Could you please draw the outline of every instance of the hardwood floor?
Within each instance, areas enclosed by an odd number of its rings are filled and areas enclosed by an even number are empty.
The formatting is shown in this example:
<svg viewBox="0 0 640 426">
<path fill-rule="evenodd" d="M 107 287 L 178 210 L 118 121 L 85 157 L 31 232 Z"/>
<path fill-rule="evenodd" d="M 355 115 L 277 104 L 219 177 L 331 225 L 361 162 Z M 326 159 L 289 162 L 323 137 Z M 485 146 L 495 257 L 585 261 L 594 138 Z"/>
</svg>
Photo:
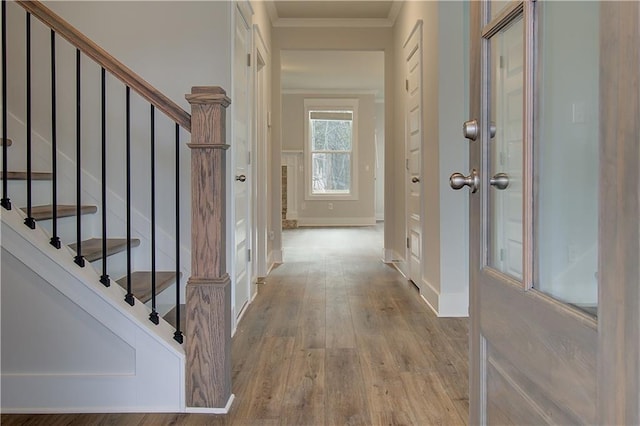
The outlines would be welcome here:
<svg viewBox="0 0 640 426">
<path fill-rule="evenodd" d="M 343 425 L 466 425 L 468 416 L 468 348 L 466 319 L 438 319 L 419 297 L 417 290 L 392 267 L 381 262 L 382 235 L 379 227 L 334 229 L 326 228 L 289 230 L 284 233 L 285 263 L 275 268 L 259 289 L 258 297 L 248 309 L 235 334 L 232 347 L 234 404 L 228 416 L 183 414 L 2 415 L 2 425 Z"/>
</svg>

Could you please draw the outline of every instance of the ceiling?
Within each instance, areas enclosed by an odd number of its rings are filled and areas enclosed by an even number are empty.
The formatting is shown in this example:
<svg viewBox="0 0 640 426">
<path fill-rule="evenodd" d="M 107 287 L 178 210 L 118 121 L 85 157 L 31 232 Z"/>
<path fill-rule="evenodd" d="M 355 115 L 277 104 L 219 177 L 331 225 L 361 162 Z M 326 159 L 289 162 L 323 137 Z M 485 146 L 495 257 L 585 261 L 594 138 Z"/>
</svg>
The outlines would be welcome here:
<svg viewBox="0 0 640 426">
<path fill-rule="evenodd" d="M 274 3 L 278 18 L 287 19 L 388 19 L 394 1 L 337 1 L 333 0 L 321 1 L 314 0 L 280 1 L 276 0 Z"/>
<path fill-rule="evenodd" d="M 373 93 L 379 101 L 384 98 L 384 53 L 368 51 L 316 51 L 290 50 L 281 52 L 281 79 L 283 93 L 308 93 L 312 91 L 317 94 Z M 267 0 L 267 7 L 273 27 L 389 27 L 393 25 L 402 3 L 398 1 L 378 0 L 279 0 L 271 1 Z"/>
<path fill-rule="evenodd" d="M 266 0 L 267 11 L 274 27 L 287 26 L 367 26 L 392 27 L 402 4 L 401 0 L 271 0 Z"/>
<path fill-rule="evenodd" d="M 384 51 L 321 51 L 283 50 L 281 54 L 281 83 L 283 93 L 346 94 L 374 94 L 379 101 L 384 100 Z"/>
</svg>

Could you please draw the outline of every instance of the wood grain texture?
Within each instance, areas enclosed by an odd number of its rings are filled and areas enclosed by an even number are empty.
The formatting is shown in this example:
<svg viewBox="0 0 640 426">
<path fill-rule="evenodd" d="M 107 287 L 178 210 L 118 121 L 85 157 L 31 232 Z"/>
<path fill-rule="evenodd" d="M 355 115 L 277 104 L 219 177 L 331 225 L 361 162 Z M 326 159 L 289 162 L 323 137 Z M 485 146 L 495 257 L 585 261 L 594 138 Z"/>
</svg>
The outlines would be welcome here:
<svg viewBox="0 0 640 426">
<path fill-rule="evenodd" d="M 185 349 L 186 355 L 186 406 L 191 407 L 206 407 L 223 408 L 227 403 L 231 394 L 231 361 L 230 357 L 231 329 L 231 284 L 229 276 L 225 275 L 222 279 L 214 280 L 197 280 L 190 278 L 187 284 L 186 293 L 186 337 Z"/>
<path fill-rule="evenodd" d="M 640 424 L 640 335 L 637 330 L 640 319 L 640 167 L 640 64 L 640 2 L 627 2 L 602 2 L 600 9 L 600 117 L 599 260 L 598 329 L 599 333 L 598 386 L 598 424 Z"/>
<path fill-rule="evenodd" d="M 470 409 L 469 424 L 481 424 L 484 419 L 484 413 L 482 405 L 483 391 L 481 384 L 481 371 L 482 357 L 480 331 L 479 300 L 479 293 L 477 285 L 480 267 L 481 252 L 480 248 L 481 230 L 479 226 L 479 222 L 482 215 L 482 207 L 481 200 L 485 189 L 481 186 L 476 194 L 469 195 L 469 307 L 469 346 L 470 350 L 469 375 L 470 388 L 469 393 L 469 401 Z M 470 3 L 469 58 L 469 119 L 476 119 L 480 122 L 482 110 L 481 99 L 482 77 L 482 67 L 481 56 L 482 50 L 483 2 L 475 1 Z M 482 152 L 480 143 L 470 144 L 469 151 L 469 168 L 478 167 L 482 164 Z"/>
<path fill-rule="evenodd" d="M 112 56 L 102 48 L 40 2 L 31 0 L 25 1 L 17 0 L 18 4 L 78 49 L 149 102 L 186 130 L 191 132 L 191 116 L 179 106 L 147 82 L 141 77 Z"/>
<path fill-rule="evenodd" d="M 32 217 L 36 220 L 47 220 L 53 217 L 53 205 L 43 205 L 41 206 L 36 206 L 32 207 Z M 77 212 L 77 209 L 75 205 L 57 205 L 56 212 L 57 218 L 61 218 L 75 216 Z M 81 214 L 92 214 L 98 211 L 96 206 L 85 205 L 81 207 Z M 27 208 L 22 208 L 21 210 L 26 213 Z"/>
<path fill-rule="evenodd" d="M 82 242 L 82 255 L 87 261 L 92 262 L 103 258 L 102 245 L 102 238 L 92 238 Z M 123 238 L 111 238 L 107 240 L 107 257 L 121 252 L 127 250 L 127 240 Z M 140 245 L 140 239 L 131 239 L 131 247 L 136 247 Z M 74 251 L 77 251 L 77 243 L 73 243 L 69 244 L 69 248 Z"/>
<path fill-rule="evenodd" d="M 466 425 L 468 415 L 467 320 L 437 318 L 420 297 L 416 288 L 405 280 L 392 266 L 381 263 L 378 259 L 383 237 L 381 227 L 351 229 L 301 229 L 286 231 L 283 236 L 285 263 L 272 270 L 238 326 L 232 342 L 232 390 L 236 397 L 229 414 L 224 416 L 185 414 L 99 414 L 82 417 L 73 414 L 54 416 L 1 416 L 2 425 L 37 424 L 209 425 L 289 425 L 330 426 L 350 424 L 383 425 Z M 331 296 L 334 292 L 344 295 L 349 305 L 355 341 L 353 348 L 328 348 L 326 330 L 316 328 L 332 303 L 344 303 Z M 399 345 L 388 337 L 399 331 L 406 341 Z M 395 361 L 407 358 L 405 353 L 423 356 L 411 356 L 411 371 L 407 371 L 407 364 Z M 338 326 L 334 338 L 343 328 L 348 335 L 353 331 Z M 313 339 L 303 337 L 313 332 Z M 192 336 L 187 333 L 187 344 Z"/>
<path fill-rule="evenodd" d="M 151 299 L 151 285 L 152 271 L 136 271 L 131 274 L 132 292 L 135 297 L 143 303 L 145 303 Z M 159 294 L 173 284 L 176 280 L 176 273 L 171 271 L 156 271 L 156 294 Z M 127 276 L 117 279 L 117 282 L 122 288 L 127 289 Z"/>
<path fill-rule="evenodd" d="M 224 408 L 231 395 L 231 285 L 229 276 L 226 271 L 226 189 L 225 174 L 226 154 L 225 109 L 230 103 L 223 89 L 216 87 L 193 87 L 191 94 L 185 95 L 192 108 L 191 168 L 192 207 L 191 274 L 186 291 L 186 404 L 190 407 Z"/>
</svg>

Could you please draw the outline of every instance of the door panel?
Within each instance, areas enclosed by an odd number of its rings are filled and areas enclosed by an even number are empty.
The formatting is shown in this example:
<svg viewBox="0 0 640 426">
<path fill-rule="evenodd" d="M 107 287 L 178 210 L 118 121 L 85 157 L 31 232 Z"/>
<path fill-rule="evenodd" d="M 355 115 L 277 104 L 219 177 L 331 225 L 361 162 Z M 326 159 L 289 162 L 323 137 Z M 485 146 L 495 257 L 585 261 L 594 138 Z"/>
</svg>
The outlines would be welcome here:
<svg viewBox="0 0 640 426">
<path fill-rule="evenodd" d="M 534 178 L 539 164 L 533 162 L 534 145 L 533 126 L 540 113 L 533 108 L 540 92 L 541 80 L 534 72 L 534 60 L 538 43 L 534 40 L 537 2 L 510 2 L 489 22 L 489 13 L 483 13 L 489 2 L 472 2 L 471 105 L 471 115 L 480 122 L 480 138 L 470 145 L 470 167 L 480 170 L 480 190 L 470 196 L 471 334 L 471 424 L 597 424 L 596 397 L 596 379 L 598 336 L 596 319 L 572 306 L 554 299 L 533 288 L 535 247 L 543 242 L 533 236 L 534 208 Z M 501 187 L 495 179 L 498 173 L 506 173 L 508 185 Z M 540 146 L 554 141 L 540 140 Z M 571 25 L 589 25 L 572 21 Z M 549 80 L 558 76 L 544 76 Z"/>
<path fill-rule="evenodd" d="M 407 118 L 406 122 L 407 196 L 407 236 L 408 240 L 407 255 L 409 266 L 409 277 L 417 286 L 421 286 L 422 250 L 422 185 L 420 181 L 421 177 L 422 115 L 422 94 L 421 85 L 422 73 L 421 60 L 422 56 L 421 43 L 421 23 L 419 23 L 405 45 L 404 51 L 406 62 L 406 93 L 405 97 Z"/>
<path fill-rule="evenodd" d="M 233 109 L 234 113 L 233 132 L 234 137 L 233 144 L 235 181 L 233 181 L 234 189 L 234 240 L 235 244 L 234 281 L 234 311 L 237 319 L 249 299 L 250 287 L 250 271 L 248 253 L 251 246 L 250 240 L 251 176 L 249 158 L 250 142 L 249 138 L 250 132 L 249 95 L 250 79 L 247 58 L 250 51 L 250 36 L 249 27 L 245 21 L 240 10 L 236 8 L 235 15 L 234 68 L 234 86 Z"/>
</svg>

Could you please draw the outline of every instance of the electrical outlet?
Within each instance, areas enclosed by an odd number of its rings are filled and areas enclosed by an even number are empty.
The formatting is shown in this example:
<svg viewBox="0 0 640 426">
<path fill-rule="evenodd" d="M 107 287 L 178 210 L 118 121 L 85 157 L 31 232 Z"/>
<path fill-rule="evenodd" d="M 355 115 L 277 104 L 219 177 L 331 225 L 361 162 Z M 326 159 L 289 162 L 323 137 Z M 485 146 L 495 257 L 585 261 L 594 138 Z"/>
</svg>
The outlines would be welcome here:
<svg viewBox="0 0 640 426">
<path fill-rule="evenodd" d="M 333 203 L 328 203 L 328 208 L 329 210 L 333 210 Z"/>
</svg>

